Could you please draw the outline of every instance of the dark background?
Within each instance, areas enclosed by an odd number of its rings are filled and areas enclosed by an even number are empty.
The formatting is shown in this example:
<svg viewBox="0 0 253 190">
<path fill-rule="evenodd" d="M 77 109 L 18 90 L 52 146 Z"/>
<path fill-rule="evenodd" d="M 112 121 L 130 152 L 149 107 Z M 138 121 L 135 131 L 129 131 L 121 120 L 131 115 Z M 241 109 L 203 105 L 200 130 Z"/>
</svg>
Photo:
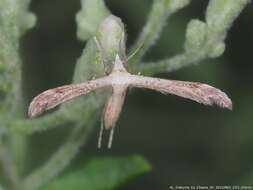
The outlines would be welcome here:
<svg viewBox="0 0 253 190">
<path fill-rule="evenodd" d="M 80 163 L 86 156 L 141 154 L 151 162 L 152 166 L 151 172 L 124 185 L 119 189 L 125 190 L 144 189 L 168 189 L 169 185 L 227 185 L 236 184 L 249 185 L 253 184 L 253 85 L 253 64 L 252 60 L 253 50 L 253 8 L 252 4 L 247 7 L 236 21 L 230 31 L 226 41 L 227 47 L 224 55 L 220 58 L 206 61 L 194 66 L 191 66 L 169 74 L 163 73 L 159 77 L 208 83 L 225 91 L 233 99 L 234 108 L 233 112 L 213 107 L 206 107 L 184 99 L 172 96 L 165 96 L 151 91 L 139 90 L 130 91 L 122 114 L 117 126 L 112 150 L 97 150 L 98 125 L 87 145 L 82 149 L 74 164 Z M 33 0 L 31 10 L 37 15 L 38 19 L 36 27 L 25 35 L 22 41 L 22 52 L 24 63 L 24 87 L 27 104 L 36 94 L 48 88 L 70 83 L 77 58 L 80 56 L 85 44 L 77 40 L 76 33 L 75 13 L 80 9 L 80 0 Z M 187 23 L 193 18 L 203 19 L 208 0 L 194 0 L 189 6 L 172 16 L 160 39 L 148 54 L 145 60 L 157 60 L 175 55 L 183 50 L 184 35 Z M 144 24 L 152 2 L 148 0 L 129 0 L 125 1 L 109 0 L 105 2 L 114 14 L 122 18 L 127 28 L 129 46 L 134 41 Z M 68 131 L 63 128 L 36 135 L 31 139 L 31 144 L 34 149 L 34 153 L 31 157 L 31 165 L 36 166 L 41 163 L 48 157 L 48 153 L 52 152 L 61 141 Z"/>
</svg>

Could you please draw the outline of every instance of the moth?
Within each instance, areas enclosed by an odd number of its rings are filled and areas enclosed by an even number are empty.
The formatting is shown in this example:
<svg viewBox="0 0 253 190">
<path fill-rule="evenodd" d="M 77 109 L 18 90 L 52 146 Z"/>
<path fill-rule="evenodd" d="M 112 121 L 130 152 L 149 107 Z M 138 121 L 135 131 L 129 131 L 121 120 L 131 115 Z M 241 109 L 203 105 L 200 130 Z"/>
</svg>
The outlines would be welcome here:
<svg viewBox="0 0 253 190">
<path fill-rule="evenodd" d="M 99 149 L 101 146 L 102 134 L 103 128 L 111 130 L 108 146 L 110 149 L 112 142 L 113 132 L 122 109 L 126 95 L 127 89 L 130 87 L 144 88 L 154 90 L 162 93 L 175 95 L 192 100 L 205 105 L 212 105 L 216 104 L 220 107 L 225 108 L 232 109 L 232 103 L 226 94 L 218 89 L 206 84 L 191 82 L 163 79 L 130 74 L 125 68 L 124 63 L 118 55 L 116 56 L 113 69 L 111 73 L 104 77 L 77 84 L 66 85 L 48 90 L 40 94 L 33 99 L 29 107 L 29 111 L 28 112 L 30 117 L 34 117 L 44 112 L 45 111 L 53 108 L 60 104 L 79 96 L 87 94 L 97 89 L 101 89 L 112 88 L 112 95 L 109 97 L 105 106 L 102 118 L 102 123 L 98 145 Z"/>
<path fill-rule="evenodd" d="M 108 144 L 108 148 L 111 148 L 112 144 L 114 129 L 121 113 L 127 92 L 129 87 L 142 88 L 153 90 L 166 94 L 171 94 L 195 101 L 207 105 L 218 105 L 219 107 L 232 109 L 232 102 L 226 94 L 220 90 L 209 85 L 196 82 L 181 81 L 156 78 L 132 74 L 127 71 L 127 59 L 117 53 L 113 62 L 111 71 L 105 76 L 78 84 L 73 84 L 62 86 L 44 91 L 33 99 L 29 107 L 28 113 L 30 117 L 35 117 L 47 110 L 54 108 L 58 105 L 75 98 L 76 97 L 87 94 L 98 89 L 110 89 L 113 90 L 105 105 L 101 121 L 101 127 L 98 142 L 98 147 L 101 148 L 103 129 L 111 130 Z M 101 57 L 105 57 L 102 45 L 95 39 L 99 49 L 102 53 Z M 122 46 L 122 42 L 120 42 L 120 46 Z"/>
</svg>

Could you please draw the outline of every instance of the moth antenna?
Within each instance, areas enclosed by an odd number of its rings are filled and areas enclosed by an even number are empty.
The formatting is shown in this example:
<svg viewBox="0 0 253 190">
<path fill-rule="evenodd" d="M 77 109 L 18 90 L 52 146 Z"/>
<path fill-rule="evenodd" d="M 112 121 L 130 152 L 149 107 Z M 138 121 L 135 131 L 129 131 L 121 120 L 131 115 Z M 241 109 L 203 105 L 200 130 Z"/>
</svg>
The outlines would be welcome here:
<svg viewBox="0 0 253 190">
<path fill-rule="evenodd" d="M 110 132 L 110 134 L 108 144 L 108 149 L 111 149 L 112 145 L 113 138 L 114 132 L 114 128 L 112 128 Z"/>
<path fill-rule="evenodd" d="M 104 128 L 103 121 L 101 121 L 100 131 L 99 132 L 98 145 L 98 149 L 100 149 L 102 144 L 102 140 L 103 132 Z"/>
<path fill-rule="evenodd" d="M 136 48 L 132 54 L 128 56 L 127 61 L 127 62 L 135 56 L 143 46 L 144 44 L 145 43 L 141 44 L 138 48 Z"/>
</svg>

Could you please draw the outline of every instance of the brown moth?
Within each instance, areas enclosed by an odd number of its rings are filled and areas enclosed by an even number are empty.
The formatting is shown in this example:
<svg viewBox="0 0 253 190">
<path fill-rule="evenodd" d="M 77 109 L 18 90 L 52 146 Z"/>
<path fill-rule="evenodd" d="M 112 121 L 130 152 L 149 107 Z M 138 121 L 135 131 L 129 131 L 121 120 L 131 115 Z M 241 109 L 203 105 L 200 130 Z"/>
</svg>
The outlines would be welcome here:
<svg viewBox="0 0 253 190">
<path fill-rule="evenodd" d="M 154 90 L 162 93 L 175 95 L 201 103 L 205 105 L 217 105 L 220 107 L 232 110 L 232 103 L 226 94 L 218 89 L 206 84 L 191 82 L 171 80 L 135 75 L 128 72 L 125 67 L 125 63 L 117 53 L 111 73 L 104 77 L 77 84 L 67 85 L 51 89 L 48 90 L 40 94 L 33 99 L 29 107 L 29 116 L 33 117 L 38 115 L 45 111 L 53 108 L 60 104 L 79 96 L 84 95 L 97 89 L 108 88 L 112 88 L 112 93 L 107 102 L 103 112 L 102 121 L 98 144 L 98 147 L 101 147 L 102 135 L 103 129 L 111 129 L 111 133 L 109 139 L 108 148 L 111 147 L 113 135 L 113 130 L 120 115 L 128 87 L 144 88 Z"/>
</svg>

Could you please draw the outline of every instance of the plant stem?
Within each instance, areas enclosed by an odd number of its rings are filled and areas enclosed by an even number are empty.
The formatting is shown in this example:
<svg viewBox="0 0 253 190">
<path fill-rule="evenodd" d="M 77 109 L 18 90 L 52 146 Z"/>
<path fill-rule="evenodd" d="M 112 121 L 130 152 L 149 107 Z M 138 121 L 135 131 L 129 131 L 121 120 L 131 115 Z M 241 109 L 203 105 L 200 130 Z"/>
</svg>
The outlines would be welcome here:
<svg viewBox="0 0 253 190">
<path fill-rule="evenodd" d="M 0 65 L 1 69 L 0 82 L 0 88 L 1 98 L 0 102 L 1 124 L 0 132 L 4 132 L 0 136 L 0 161 L 9 184 L 8 183 L 10 189 L 19 190 L 23 188 L 20 185 L 19 169 L 22 169 L 23 159 L 23 150 L 26 146 L 25 141 L 23 137 L 19 138 L 5 129 L 7 129 L 6 123 L 10 123 L 15 120 L 22 117 L 22 108 L 21 104 L 22 100 L 21 87 L 21 60 L 19 54 L 19 41 L 22 35 L 35 24 L 35 18 L 33 14 L 29 13 L 28 9 L 30 0 L 21 1 L 19 0 L 1 0 L 0 3 L 0 43 L 1 48 L 0 55 Z M 20 143 L 22 140 L 24 143 Z"/>
<path fill-rule="evenodd" d="M 59 110 L 41 117 L 33 119 L 20 119 L 15 121 L 10 125 L 9 130 L 11 130 L 13 132 L 30 135 L 36 132 L 41 132 L 70 122 L 78 121 L 80 119 L 81 113 L 76 115 L 71 115 L 70 117 L 69 113 L 61 109 L 59 109 Z"/>
<path fill-rule="evenodd" d="M 91 127 L 94 123 L 94 112 L 89 112 L 90 116 L 83 119 L 88 122 L 84 123 L 88 126 L 84 127 L 82 122 L 80 123 L 75 127 L 65 143 L 57 150 L 45 164 L 26 177 L 24 181 L 24 185 L 25 189 L 30 190 L 37 189 L 47 183 L 65 169 L 65 168 L 69 163 L 75 156 L 80 148 L 84 143 L 89 135 L 91 131 L 92 127 Z"/>
<path fill-rule="evenodd" d="M 169 59 L 162 60 L 154 63 L 153 62 L 147 63 L 141 63 L 137 65 L 136 65 L 132 68 L 133 72 L 137 73 L 139 72 L 144 75 L 153 75 L 159 73 L 171 72 L 182 68 L 188 66 L 192 64 L 195 64 L 203 60 L 204 56 L 197 55 L 195 56 L 193 55 L 191 56 L 185 53 L 173 57 Z"/>
<path fill-rule="evenodd" d="M 134 72 L 141 72 L 142 74 L 153 75 L 157 73 L 169 72 L 180 69 L 187 66 L 197 63 L 205 59 L 210 58 L 215 58 L 221 56 L 225 49 L 224 41 L 228 31 L 232 24 L 244 8 L 250 1 L 248 0 L 229 1 L 225 0 L 210 0 L 209 4 L 207 8 L 206 19 L 206 23 L 199 21 L 194 20 L 188 24 L 186 38 L 186 42 L 191 42 L 190 48 L 185 45 L 185 52 L 176 56 L 156 62 L 136 64 L 131 64 L 130 69 Z M 205 28 L 202 31 L 206 37 L 204 42 L 199 46 L 199 40 L 200 33 L 195 31 L 200 31 L 200 26 Z"/>
<path fill-rule="evenodd" d="M 20 179 L 18 175 L 16 166 L 12 157 L 11 152 L 8 147 L 9 147 L 3 139 L 3 135 L 1 138 L 0 147 L 0 161 L 3 168 L 4 173 L 9 182 L 10 187 L 15 190 L 17 190 L 19 189 Z"/>
<path fill-rule="evenodd" d="M 130 51 L 131 53 L 135 52 L 135 50 L 140 48 L 140 49 L 135 55 L 133 59 L 133 62 L 130 62 L 130 64 L 137 62 L 141 59 L 148 50 L 155 42 L 158 38 L 170 15 L 174 13 L 178 10 L 184 7 L 189 4 L 190 0 L 154 0 L 147 22 L 143 30 L 137 40 L 133 46 Z"/>
</svg>

